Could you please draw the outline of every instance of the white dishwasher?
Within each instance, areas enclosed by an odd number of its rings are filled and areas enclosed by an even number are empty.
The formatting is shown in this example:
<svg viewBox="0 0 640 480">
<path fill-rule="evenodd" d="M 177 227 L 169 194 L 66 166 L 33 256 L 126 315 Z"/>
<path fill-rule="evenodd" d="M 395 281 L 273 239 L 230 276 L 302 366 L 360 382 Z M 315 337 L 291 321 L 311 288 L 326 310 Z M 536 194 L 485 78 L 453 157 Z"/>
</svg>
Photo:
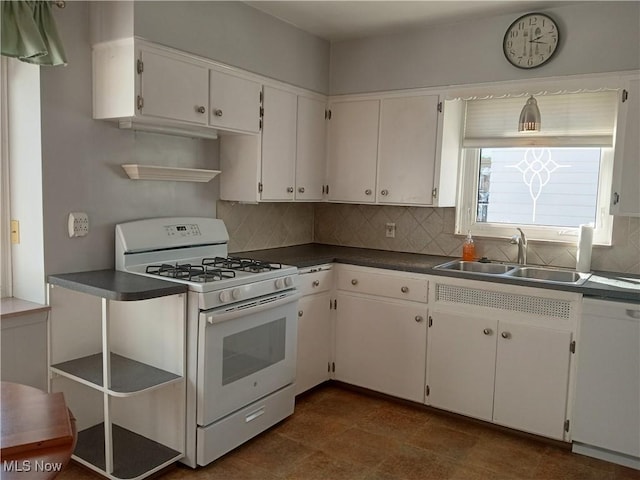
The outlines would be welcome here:
<svg viewBox="0 0 640 480">
<path fill-rule="evenodd" d="M 605 460 L 640 469 L 640 304 L 585 298 L 583 302 L 583 314 L 579 330 L 576 385 L 573 432 L 573 451 Z"/>
</svg>

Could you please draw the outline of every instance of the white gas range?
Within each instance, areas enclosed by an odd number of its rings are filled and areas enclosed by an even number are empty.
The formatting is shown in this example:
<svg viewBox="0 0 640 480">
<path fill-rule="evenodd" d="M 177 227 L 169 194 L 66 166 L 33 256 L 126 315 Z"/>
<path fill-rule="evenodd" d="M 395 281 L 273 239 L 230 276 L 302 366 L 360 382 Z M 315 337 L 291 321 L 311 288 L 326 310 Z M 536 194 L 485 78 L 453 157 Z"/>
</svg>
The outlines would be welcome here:
<svg viewBox="0 0 640 480">
<path fill-rule="evenodd" d="M 197 217 L 150 218 L 116 225 L 116 269 L 133 273 L 186 284 L 189 288 L 187 310 L 187 437 L 184 463 L 192 467 L 207 464 L 293 413 L 297 326 L 297 271 L 296 267 L 228 256 L 228 234 L 223 222 L 217 219 Z"/>
</svg>

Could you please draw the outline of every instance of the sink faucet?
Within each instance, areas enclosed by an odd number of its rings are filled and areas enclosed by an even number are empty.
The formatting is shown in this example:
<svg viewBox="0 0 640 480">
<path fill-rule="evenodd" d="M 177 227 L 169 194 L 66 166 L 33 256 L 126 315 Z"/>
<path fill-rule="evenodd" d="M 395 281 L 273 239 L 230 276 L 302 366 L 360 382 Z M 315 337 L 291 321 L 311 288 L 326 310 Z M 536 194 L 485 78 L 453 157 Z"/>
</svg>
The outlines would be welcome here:
<svg viewBox="0 0 640 480">
<path fill-rule="evenodd" d="M 521 234 L 512 236 L 510 243 L 518 245 L 517 262 L 519 264 L 526 265 L 527 261 L 527 240 L 523 231 L 519 228 L 516 228 Z"/>
</svg>

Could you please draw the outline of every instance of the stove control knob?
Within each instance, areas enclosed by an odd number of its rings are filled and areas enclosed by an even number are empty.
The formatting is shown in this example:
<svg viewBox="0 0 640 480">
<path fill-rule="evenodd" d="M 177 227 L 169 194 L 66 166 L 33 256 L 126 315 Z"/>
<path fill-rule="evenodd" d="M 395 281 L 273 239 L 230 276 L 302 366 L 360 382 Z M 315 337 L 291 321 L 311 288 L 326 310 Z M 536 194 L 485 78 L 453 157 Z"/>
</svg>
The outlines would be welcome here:
<svg viewBox="0 0 640 480">
<path fill-rule="evenodd" d="M 219 294 L 219 298 L 221 302 L 226 303 L 230 301 L 231 299 L 231 292 L 227 290 L 224 291 L 223 291 Z"/>
<path fill-rule="evenodd" d="M 242 291 L 238 288 L 234 288 L 236 289 L 233 289 L 232 294 L 233 299 L 238 300 L 240 299 L 242 295 Z"/>
<path fill-rule="evenodd" d="M 275 288 L 279 290 L 279 289 L 283 289 L 285 286 L 285 281 L 283 278 L 279 278 L 275 280 Z"/>
<path fill-rule="evenodd" d="M 291 277 L 286 277 L 284 280 L 284 282 L 287 287 L 291 287 L 293 284 L 293 278 Z"/>
</svg>

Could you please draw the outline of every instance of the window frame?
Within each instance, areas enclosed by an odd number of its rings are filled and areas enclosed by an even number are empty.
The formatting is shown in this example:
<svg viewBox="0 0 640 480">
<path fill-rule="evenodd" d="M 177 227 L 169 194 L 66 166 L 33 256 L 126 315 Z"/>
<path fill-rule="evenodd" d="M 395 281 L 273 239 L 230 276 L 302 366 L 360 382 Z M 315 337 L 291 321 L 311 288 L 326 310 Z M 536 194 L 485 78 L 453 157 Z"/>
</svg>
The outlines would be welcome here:
<svg viewBox="0 0 640 480">
<path fill-rule="evenodd" d="M 516 232 L 516 227 L 522 227 L 529 240 L 561 243 L 576 244 L 578 239 L 580 227 L 541 226 L 482 222 L 477 222 L 478 191 L 480 155 L 481 148 L 463 148 L 459 173 L 459 182 L 455 233 L 459 235 L 466 235 L 469 231 L 475 236 L 482 237 L 510 239 Z M 609 214 L 613 173 L 614 147 L 601 147 L 602 152 L 598 188 L 596 223 L 594 230 L 593 243 L 599 245 L 612 245 L 613 216 Z M 502 146 L 493 148 L 505 148 Z"/>
<path fill-rule="evenodd" d="M 11 258 L 12 254 L 11 237 L 10 183 L 9 164 L 8 86 L 8 59 L 4 56 L 0 56 L 0 200 L 1 204 L 0 211 L 0 298 L 12 297 L 12 263 Z"/>
</svg>

